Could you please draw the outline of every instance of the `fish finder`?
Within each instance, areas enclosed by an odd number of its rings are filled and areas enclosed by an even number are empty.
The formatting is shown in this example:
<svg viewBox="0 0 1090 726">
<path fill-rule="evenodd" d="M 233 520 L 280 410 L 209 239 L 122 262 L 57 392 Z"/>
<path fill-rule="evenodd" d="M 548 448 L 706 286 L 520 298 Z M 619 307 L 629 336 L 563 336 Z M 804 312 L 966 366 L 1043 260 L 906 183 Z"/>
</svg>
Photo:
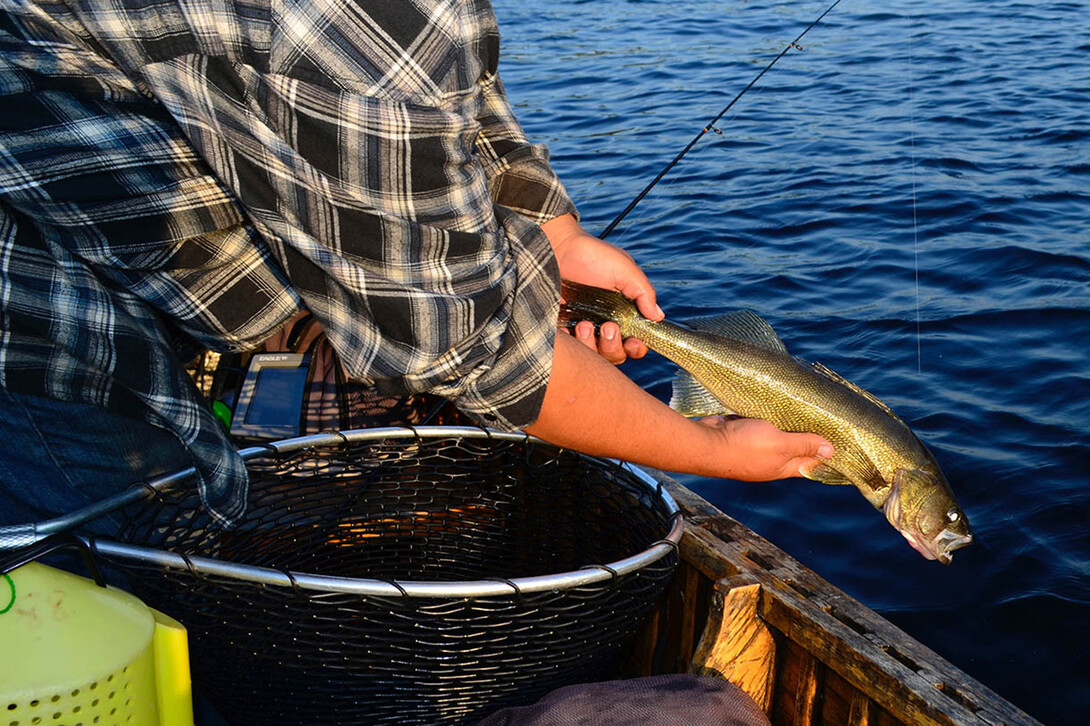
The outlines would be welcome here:
<svg viewBox="0 0 1090 726">
<path fill-rule="evenodd" d="M 242 440 L 268 440 L 298 436 L 300 432 L 300 420 L 309 371 L 309 355 L 288 353 L 267 353 L 253 355 L 241 387 L 230 428 L 230 436 Z"/>
</svg>

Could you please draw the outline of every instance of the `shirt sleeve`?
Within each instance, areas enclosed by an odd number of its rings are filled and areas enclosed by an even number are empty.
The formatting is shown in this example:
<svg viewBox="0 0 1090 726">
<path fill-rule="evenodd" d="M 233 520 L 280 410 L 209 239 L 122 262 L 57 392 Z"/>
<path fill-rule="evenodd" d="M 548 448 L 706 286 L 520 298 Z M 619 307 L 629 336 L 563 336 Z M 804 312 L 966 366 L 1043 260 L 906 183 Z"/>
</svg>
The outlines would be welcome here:
<svg viewBox="0 0 1090 726">
<path fill-rule="evenodd" d="M 483 90 L 484 105 L 480 119 L 482 127 L 477 142 L 489 181 L 492 196 L 496 203 L 509 208 L 540 224 L 566 213 L 578 215 L 575 207 L 549 163 L 548 148 L 543 144 L 530 143 L 508 101 L 499 75 L 490 75 Z"/>
<path fill-rule="evenodd" d="M 261 13 L 229 14 L 218 5 L 167 0 L 126 4 L 121 1 L 94 11 L 81 6 L 81 20 L 125 70 L 162 103 L 215 174 L 234 193 L 300 297 L 321 322 L 350 375 L 394 394 L 430 391 L 449 398 L 480 422 L 506 429 L 521 428 L 537 418 L 550 368 L 558 299 L 558 271 L 547 240 L 536 223 L 572 208 L 548 166 L 545 151 L 526 142 L 491 72 L 495 58 L 481 50 L 499 48 L 489 4 L 463 0 L 427 9 L 416 3 L 372 3 L 345 13 L 343 4 L 328 0 L 274 5 Z"/>
</svg>

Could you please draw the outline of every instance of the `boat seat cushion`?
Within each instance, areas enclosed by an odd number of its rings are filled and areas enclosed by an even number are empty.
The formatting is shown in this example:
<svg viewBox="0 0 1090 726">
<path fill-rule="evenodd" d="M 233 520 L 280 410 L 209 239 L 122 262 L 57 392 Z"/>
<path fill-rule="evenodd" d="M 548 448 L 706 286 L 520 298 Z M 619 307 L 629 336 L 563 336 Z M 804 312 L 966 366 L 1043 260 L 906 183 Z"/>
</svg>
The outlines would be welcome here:
<svg viewBox="0 0 1090 726">
<path fill-rule="evenodd" d="M 506 708 L 482 720 L 477 726 L 768 726 L 770 721 L 754 701 L 740 689 L 726 680 L 707 676 L 681 675 L 660 675 L 640 678 L 570 686 L 554 690 L 534 705 Z"/>
</svg>

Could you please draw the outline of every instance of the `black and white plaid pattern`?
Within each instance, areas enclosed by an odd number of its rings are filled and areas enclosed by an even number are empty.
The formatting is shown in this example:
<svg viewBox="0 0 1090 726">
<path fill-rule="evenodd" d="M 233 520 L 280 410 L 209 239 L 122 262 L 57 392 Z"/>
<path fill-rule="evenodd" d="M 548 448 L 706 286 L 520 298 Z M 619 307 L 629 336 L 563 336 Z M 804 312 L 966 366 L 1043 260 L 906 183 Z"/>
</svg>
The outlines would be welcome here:
<svg viewBox="0 0 1090 726">
<path fill-rule="evenodd" d="M 90 402 L 144 417 L 177 433 L 198 460 L 208 505 L 227 521 L 238 514 L 246 476 L 174 358 L 160 320 L 213 348 L 252 349 L 304 305 L 317 315 L 351 375 L 393 393 L 429 391 L 454 399 L 464 411 L 489 425 L 512 429 L 530 423 L 539 409 L 549 371 L 558 297 L 555 259 L 537 223 L 575 210 L 549 166 L 544 147 L 528 143 L 504 96 L 496 70 L 499 37 L 486 0 L 309 0 L 303 3 L 198 0 L 0 0 L 0 384 L 22 392 Z"/>
</svg>

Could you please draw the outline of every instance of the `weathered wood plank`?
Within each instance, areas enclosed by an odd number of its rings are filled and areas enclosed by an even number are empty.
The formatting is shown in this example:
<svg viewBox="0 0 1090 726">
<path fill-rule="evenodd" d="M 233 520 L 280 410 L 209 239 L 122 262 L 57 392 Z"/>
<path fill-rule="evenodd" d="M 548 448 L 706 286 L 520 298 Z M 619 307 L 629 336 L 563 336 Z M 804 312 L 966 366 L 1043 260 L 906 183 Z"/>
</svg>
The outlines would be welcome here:
<svg viewBox="0 0 1090 726">
<path fill-rule="evenodd" d="M 775 644 L 772 633 L 757 616 L 760 586 L 755 584 L 732 585 L 729 581 L 723 581 L 716 586 L 703 636 L 694 654 L 691 672 L 704 675 L 718 675 L 741 687 L 766 713 L 770 710 L 774 688 Z"/>
<path fill-rule="evenodd" d="M 867 695 L 844 680 L 841 676 L 830 669 L 825 669 L 820 710 L 820 723 L 850 726 L 871 726 L 871 714 L 873 703 Z"/>
<path fill-rule="evenodd" d="M 810 726 L 816 723 L 823 723 L 817 717 L 816 710 L 818 702 L 824 703 L 823 683 L 819 679 L 819 669 L 824 669 L 809 651 L 799 645 L 781 637 L 778 646 L 778 659 L 776 679 L 776 691 L 769 716 L 773 726 Z M 834 721 L 838 726 L 842 724 Z"/>
<path fill-rule="evenodd" d="M 687 564 L 694 568 L 702 575 L 713 582 L 737 576 L 742 571 L 731 561 L 723 558 L 719 552 L 708 549 L 703 541 L 692 536 L 691 528 L 687 527 L 683 536 L 679 547 L 681 559 Z"/>
<path fill-rule="evenodd" d="M 677 622 L 678 626 L 671 648 L 666 654 L 668 661 L 665 665 L 672 670 L 684 671 L 692 660 L 698 636 L 697 615 L 701 575 L 696 569 L 688 565 L 683 565 L 677 577 L 676 586 L 677 598 L 672 603 L 671 619 Z"/>
<path fill-rule="evenodd" d="M 655 671 L 654 664 L 656 650 L 659 646 L 661 624 L 665 616 L 665 604 L 657 609 L 644 625 L 633 642 L 628 656 L 620 666 L 618 677 L 639 677 L 649 675 Z"/>
<path fill-rule="evenodd" d="M 872 701 L 865 695 L 859 691 L 855 691 L 850 702 L 850 708 L 846 722 L 846 726 L 869 726 Z"/>
<path fill-rule="evenodd" d="M 819 664 L 816 658 L 808 655 L 804 660 L 804 664 L 796 693 L 794 718 L 791 723 L 795 726 L 813 726 L 819 688 Z"/>
<path fill-rule="evenodd" d="M 710 591 L 711 583 L 694 568 L 684 562 L 680 562 L 672 584 L 653 614 L 638 632 L 628 655 L 618 670 L 617 677 L 635 677 L 659 673 L 678 673 L 687 671 L 692 658 L 695 642 L 703 623 L 698 621 L 706 612 L 706 604 L 702 603 L 702 589 Z"/>
</svg>

